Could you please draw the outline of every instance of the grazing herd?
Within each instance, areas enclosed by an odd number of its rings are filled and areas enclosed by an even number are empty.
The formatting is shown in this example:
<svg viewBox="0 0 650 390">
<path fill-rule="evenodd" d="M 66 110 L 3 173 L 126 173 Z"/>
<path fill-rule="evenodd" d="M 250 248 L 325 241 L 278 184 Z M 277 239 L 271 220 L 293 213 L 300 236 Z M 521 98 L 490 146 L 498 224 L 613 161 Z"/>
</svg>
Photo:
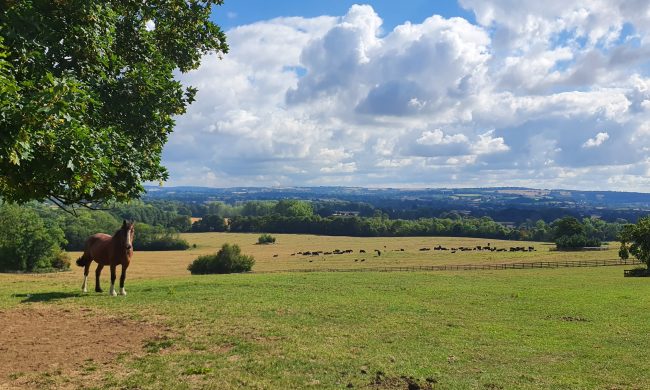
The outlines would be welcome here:
<svg viewBox="0 0 650 390">
<path fill-rule="evenodd" d="M 438 251 L 450 251 L 451 253 L 455 253 L 458 251 L 464 252 L 467 251 L 479 251 L 502 252 L 531 252 L 536 251 L 533 246 L 523 247 L 510 247 L 509 249 L 490 246 L 488 242 L 487 246 L 483 246 L 467 247 L 449 248 L 443 247 L 439 245 L 433 248 L 433 250 Z M 429 251 L 432 249 L 426 247 L 418 249 L 421 251 Z"/>
<path fill-rule="evenodd" d="M 447 248 L 440 245 L 433 247 L 425 247 L 419 248 L 419 251 L 424 252 L 433 250 L 434 251 L 449 251 L 450 253 L 474 251 L 505 252 L 533 252 L 537 250 L 532 246 L 525 247 L 521 246 L 505 248 L 498 248 L 487 243 L 487 245 L 485 246 L 478 245 L 474 247 L 465 247 L 461 246 L 457 248 Z M 342 250 L 336 249 L 332 251 L 314 250 L 309 250 L 292 253 L 291 256 L 308 256 L 310 257 L 334 255 L 352 254 L 355 252 L 351 249 Z M 385 245 L 383 251 L 379 249 L 373 249 L 374 257 L 379 257 L 387 251 Z M 357 252 L 360 254 L 367 254 L 366 250 L 361 249 Z M 405 248 L 393 249 L 395 251 L 405 252 Z M 359 261 L 363 262 L 367 259 L 354 259 L 355 263 Z M 279 257 L 276 253 L 273 257 Z"/>
</svg>

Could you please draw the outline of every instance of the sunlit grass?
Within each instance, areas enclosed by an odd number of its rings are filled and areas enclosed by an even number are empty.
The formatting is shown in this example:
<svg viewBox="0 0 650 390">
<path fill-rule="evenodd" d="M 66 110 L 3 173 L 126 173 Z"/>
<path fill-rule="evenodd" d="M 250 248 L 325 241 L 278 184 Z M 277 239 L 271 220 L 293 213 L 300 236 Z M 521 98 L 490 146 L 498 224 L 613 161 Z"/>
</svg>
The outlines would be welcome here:
<svg viewBox="0 0 650 390">
<path fill-rule="evenodd" d="M 439 272 L 292 273 L 191 276 L 185 268 L 194 257 L 217 250 L 225 242 L 236 243 L 258 260 L 255 270 L 277 270 L 319 266 L 352 266 L 360 248 L 368 251 L 366 264 L 433 264 L 616 258 L 615 251 L 567 253 L 548 251 L 549 246 L 535 243 L 536 253 L 420 252 L 419 247 L 487 245 L 488 240 L 441 238 L 360 238 L 276 235 L 276 245 L 255 245 L 258 235 L 209 233 L 184 236 L 198 247 L 187 252 L 137 252 L 126 286 L 129 296 L 113 298 L 105 294 L 80 294 L 81 268 L 67 273 L 32 275 L 0 275 L 0 308 L 6 316 L 16 305 L 55 305 L 71 309 L 90 307 L 96 312 L 147 320 L 170 330 L 167 338 L 146 343 L 141 357 L 120 357 L 124 372 L 102 374 L 97 388 L 347 388 L 406 388 L 409 376 L 420 385 L 438 388 L 608 388 L 649 388 L 650 384 L 645 365 L 650 359 L 650 313 L 650 284 L 648 278 L 623 278 L 623 267 L 522 270 Z M 350 249 L 356 253 L 318 260 L 289 256 L 296 251 Z M 495 247 L 523 246 L 529 243 L 488 241 Z M 372 250 L 382 248 L 382 257 L 373 258 Z"/>
</svg>

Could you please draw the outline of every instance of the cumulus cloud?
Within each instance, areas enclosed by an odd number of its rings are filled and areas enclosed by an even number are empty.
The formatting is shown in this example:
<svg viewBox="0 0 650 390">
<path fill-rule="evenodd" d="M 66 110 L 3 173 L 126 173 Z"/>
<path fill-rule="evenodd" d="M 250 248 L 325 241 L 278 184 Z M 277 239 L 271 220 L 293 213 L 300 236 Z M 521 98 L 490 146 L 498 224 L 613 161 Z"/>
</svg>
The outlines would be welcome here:
<svg viewBox="0 0 650 390">
<path fill-rule="evenodd" d="M 355 5 L 342 17 L 280 18 L 237 27 L 227 32 L 231 51 L 221 60 L 208 54 L 198 70 L 178 76 L 183 83 L 199 88 L 196 102 L 178 120 L 163 157 L 171 172 L 170 184 L 226 186 L 251 185 L 310 185 L 341 184 L 375 186 L 460 186 L 523 185 L 537 187 L 593 188 L 595 182 L 603 188 L 650 190 L 647 180 L 628 180 L 629 187 L 621 186 L 622 178 L 644 177 L 648 170 L 650 107 L 650 12 L 646 1 L 534 2 L 460 0 L 461 5 L 475 13 L 477 22 L 431 15 L 421 23 L 404 23 L 387 32 L 382 26 L 382 19 L 370 5 Z M 608 129 L 594 136 L 593 128 Z"/>
<path fill-rule="evenodd" d="M 417 143 L 424 145 L 445 145 L 455 143 L 467 143 L 468 139 L 465 135 L 461 134 L 449 135 L 445 135 L 440 129 L 436 129 L 433 131 L 425 131 L 420 138 L 417 139 Z"/>
<path fill-rule="evenodd" d="M 503 152 L 510 150 L 510 149 L 505 143 L 503 137 L 492 137 L 494 129 L 483 134 L 480 134 L 478 138 L 479 138 L 477 143 L 473 145 L 473 151 L 477 154 L 487 154 Z"/>
<path fill-rule="evenodd" d="M 609 134 L 606 132 L 600 132 L 593 138 L 591 138 L 586 141 L 582 146 L 584 148 L 594 148 L 599 146 L 609 139 Z"/>
</svg>

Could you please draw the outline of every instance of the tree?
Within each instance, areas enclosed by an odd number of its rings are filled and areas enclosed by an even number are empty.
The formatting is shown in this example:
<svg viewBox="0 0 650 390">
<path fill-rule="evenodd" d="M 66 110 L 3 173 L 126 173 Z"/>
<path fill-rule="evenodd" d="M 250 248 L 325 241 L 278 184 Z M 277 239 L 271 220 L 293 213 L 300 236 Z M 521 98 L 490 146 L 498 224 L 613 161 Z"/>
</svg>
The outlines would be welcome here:
<svg viewBox="0 0 650 390">
<path fill-rule="evenodd" d="M 120 226 L 120 221 L 111 214 L 104 211 L 95 211 L 93 212 L 82 210 L 75 216 L 67 214 L 60 218 L 59 225 L 63 230 L 67 241 L 66 250 L 83 251 L 85 246 L 85 243 L 89 236 L 100 232 L 107 233 L 112 235 Z"/>
<path fill-rule="evenodd" d="M 619 252 L 619 256 L 623 259 L 628 259 L 630 254 L 646 265 L 649 271 L 650 269 L 650 217 L 646 217 L 638 220 L 637 224 L 629 224 L 624 226 L 619 236 L 621 244 Z"/>
<path fill-rule="evenodd" d="M 564 236 L 584 235 L 585 231 L 584 226 L 580 222 L 580 221 L 573 217 L 565 217 L 558 220 L 553 223 L 554 231 L 554 239 L 556 240 Z"/>
<path fill-rule="evenodd" d="M 93 0 L 40 0 L 24 1 L 0 0 L 0 173 L 0 197 L 15 202 L 50 199 L 60 205 L 90 202 L 120 201 L 137 198 L 143 190 L 142 182 L 165 180 L 168 175 L 161 163 L 161 151 L 174 126 L 174 116 L 182 114 L 195 97 L 196 89 L 184 86 L 173 78 L 174 71 L 186 72 L 199 66 L 201 57 L 207 53 L 226 53 L 228 49 L 223 31 L 210 20 L 212 6 L 222 4 L 223 0 L 123 0 L 115 1 Z"/>
<path fill-rule="evenodd" d="M 297 200 L 281 200 L 274 206 L 275 212 L 283 216 L 290 217 L 299 217 L 304 216 L 308 217 L 313 215 L 313 210 L 312 206 L 309 202 L 305 201 Z"/>
<path fill-rule="evenodd" d="M 67 265 L 59 262 L 62 256 L 61 247 L 65 242 L 63 231 L 57 225 L 45 223 L 33 209 L 6 204 L 0 204 L 0 246 L 0 271 L 33 271 Z"/>
<path fill-rule="evenodd" d="M 222 232 L 226 230 L 227 226 L 223 217 L 219 215 L 207 214 L 202 219 L 197 221 L 192 224 L 191 229 L 194 232 Z"/>
</svg>

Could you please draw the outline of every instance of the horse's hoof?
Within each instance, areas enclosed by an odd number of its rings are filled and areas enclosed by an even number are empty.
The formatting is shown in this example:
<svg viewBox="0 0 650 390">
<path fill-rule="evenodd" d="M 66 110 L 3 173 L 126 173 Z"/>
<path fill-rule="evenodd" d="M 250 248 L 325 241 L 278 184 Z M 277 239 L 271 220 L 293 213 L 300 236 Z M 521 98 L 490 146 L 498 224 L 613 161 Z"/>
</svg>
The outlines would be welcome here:
<svg viewBox="0 0 650 390">
<path fill-rule="evenodd" d="M 110 293 L 110 295 L 115 297 L 116 296 L 118 295 L 116 291 L 115 290 L 111 290 Z"/>
<path fill-rule="evenodd" d="M 104 292 L 103 291 L 101 288 L 97 288 L 96 287 L 95 292 L 100 293 Z"/>
<path fill-rule="evenodd" d="M 123 289 L 122 288 L 119 294 L 119 295 L 126 296 L 127 294 L 125 290 Z"/>
</svg>

